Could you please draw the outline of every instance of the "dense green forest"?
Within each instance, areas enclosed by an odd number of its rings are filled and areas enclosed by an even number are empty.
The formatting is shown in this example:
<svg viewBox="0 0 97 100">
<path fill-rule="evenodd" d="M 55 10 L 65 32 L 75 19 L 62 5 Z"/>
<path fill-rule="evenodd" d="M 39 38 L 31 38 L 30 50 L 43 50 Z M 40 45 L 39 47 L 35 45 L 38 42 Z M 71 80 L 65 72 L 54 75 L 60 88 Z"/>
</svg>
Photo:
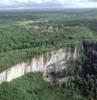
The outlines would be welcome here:
<svg viewBox="0 0 97 100">
<path fill-rule="evenodd" d="M 78 13 L 78 12 L 54 12 L 8 12 L 0 12 L 1 13 L 0 16 L 0 71 L 2 71 L 7 68 L 20 62 L 26 60 L 29 56 L 29 54 L 33 56 L 34 55 L 39 54 L 39 52 L 41 52 L 40 54 L 57 48 L 72 47 L 76 45 L 79 45 L 82 40 L 87 40 L 96 41 L 96 31 L 95 29 L 91 29 L 92 27 L 95 28 L 96 26 L 96 22 L 93 20 L 96 20 L 96 13 L 94 12 L 87 12 L 85 15 L 85 12 Z M 8 58 L 10 57 L 11 59 Z"/>
<path fill-rule="evenodd" d="M 16 80 L 15 80 L 9 84 L 8 83 L 4 83 L 4 84 L 0 86 L 0 100 L 56 100 L 54 99 L 59 100 L 84 100 L 84 98 L 79 95 L 75 94 L 73 95 L 72 91 L 64 86 L 64 83 L 62 87 L 56 86 L 58 85 L 53 83 L 51 84 L 50 84 L 44 81 L 41 73 L 38 73 L 34 74 L 30 73 L 30 74 L 24 76 Z"/>
<path fill-rule="evenodd" d="M 24 76 L 13 81 L 9 83 L 4 83 L 1 85 L 0 86 L 0 100 L 13 100 L 11 99 L 18 100 L 38 100 L 46 100 L 44 99 L 51 100 L 71 100 L 96 100 L 97 98 L 97 74 L 96 76 L 97 70 L 97 54 L 93 52 L 93 50 L 97 51 L 97 44 L 95 43 L 90 43 L 85 41 L 82 45 L 83 45 L 83 48 L 81 52 L 81 56 L 77 60 L 70 63 L 69 61 L 70 69 L 66 71 L 70 73 L 69 74 L 73 75 L 73 78 L 69 80 L 66 82 L 59 83 L 58 81 L 53 81 L 49 83 L 49 82 L 44 81 L 42 73 L 31 73 Z"/>
<path fill-rule="evenodd" d="M 68 81 L 67 83 L 59 84 L 56 82 L 49 83 L 44 81 L 41 73 L 31 73 L 13 81 L 9 83 L 3 83 L 0 87 L 0 100 L 56 100 L 96 100 L 97 98 L 97 89 L 94 87 L 97 87 L 97 82 L 96 78 L 97 78 L 96 72 L 97 68 L 97 55 L 95 55 L 97 50 L 97 17 L 97 11 L 95 10 L 89 10 L 83 11 L 79 9 L 77 12 L 77 10 L 73 11 L 59 11 L 45 12 L 37 11 L 39 12 L 27 11 L 3 12 L 0 12 L 0 72 L 1 72 L 10 67 L 33 57 L 34 56 L 39 55 L 61 48 L 66 48 L 70 47 L 73 48 L 76 46 L 82 47 L 83 45 L 83 51 L 81 47 L 80 49 L 81 57 L 75 61 L 73 61 L 69 62 L 70 69 L 66 71 L 71 75 L 73 75 L 73 79 Z"/>
</svg>

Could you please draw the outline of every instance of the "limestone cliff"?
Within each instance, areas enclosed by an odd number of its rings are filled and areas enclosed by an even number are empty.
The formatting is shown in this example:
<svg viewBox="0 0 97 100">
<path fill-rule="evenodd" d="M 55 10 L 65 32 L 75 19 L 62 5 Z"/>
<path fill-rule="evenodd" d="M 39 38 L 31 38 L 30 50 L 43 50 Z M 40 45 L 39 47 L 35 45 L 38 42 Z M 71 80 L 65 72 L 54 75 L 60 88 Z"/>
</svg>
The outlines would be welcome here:
<svg viewBox="0 0 97 100">
<path fill-rule="evenodd" d="M 54 64 L 57 64 L 61 62 L 62 64 L 62 62 L 66 63 L 69 59 L 76 59 L 78 54 L 77 49 L 76 47 L 72 48 L 67 48 L 51 51 L 53 52 L 49 52 L 45 54 L 39 55 L 31 59 L 29 59 L 25 62 L 20 63 L 14 66 L 13 66 L 1 73 L 0 74 L 0 84 L 4 82 L 8 82 L 12 81 L 12 80 L 17 78 L 27 73 L 32 72 L 45 72 L 50 69 L 50 66 Z M 66 68 L 66 66 L 64 66 L 61 68 L 60 69 L 57 65 L 57 67 L 51 67 L 51 70 L 59 70 L 63 68 L 63 67 Z M 57 69 L 54 69 L 55 68 Z"/>
</svg>

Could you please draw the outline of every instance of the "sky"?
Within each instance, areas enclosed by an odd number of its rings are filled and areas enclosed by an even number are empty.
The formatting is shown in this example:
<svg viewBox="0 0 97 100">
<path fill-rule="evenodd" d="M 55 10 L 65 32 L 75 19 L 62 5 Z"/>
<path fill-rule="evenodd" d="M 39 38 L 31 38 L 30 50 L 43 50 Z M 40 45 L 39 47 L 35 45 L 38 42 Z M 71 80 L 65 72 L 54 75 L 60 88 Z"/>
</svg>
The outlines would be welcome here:
<svg viewBox="0 0 97 100">
<path fill-rule="evenodd" d="M 38 8 L 36 9 L 45 8 L 97 8 L 97 0 L 0 0 L 0 9 L 27 9 L 31 8 L 35 9 Z"/>
</svg>

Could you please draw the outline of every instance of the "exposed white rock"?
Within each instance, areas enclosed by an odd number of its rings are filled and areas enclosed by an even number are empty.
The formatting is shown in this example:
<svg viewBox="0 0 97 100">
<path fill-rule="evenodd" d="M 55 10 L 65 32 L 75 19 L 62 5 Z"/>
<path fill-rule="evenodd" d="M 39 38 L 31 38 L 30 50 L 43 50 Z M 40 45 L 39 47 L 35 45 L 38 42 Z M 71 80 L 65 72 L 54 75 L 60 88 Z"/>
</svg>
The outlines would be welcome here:
<svg viewBox="0 0 97 100">
<path fill-rule="evenodd" d="M 58 62 L 62 62 L 64 59 L 64 62 L 69 60 L 71 58 L 76 59 L 77 57 L 77 49 L 76 46 L 72 52 L 71 49 L 65 50 L 67 49 L 61 49 L 57 50 L 44 54 L 38 56 L 26 61 L 27 62 L 23 62 L 14 66 L 13 66 L 10 68 L 1 73 L 0 74 L 0 84 L 4 82 L 8 82 L 12 81 L 12 80 L 17 78 L 23 75 L 25 75 L 25 73 L 34 72 L 45 72 L 50 65 L 55 63 L 57 64 Z"/>
</svg>

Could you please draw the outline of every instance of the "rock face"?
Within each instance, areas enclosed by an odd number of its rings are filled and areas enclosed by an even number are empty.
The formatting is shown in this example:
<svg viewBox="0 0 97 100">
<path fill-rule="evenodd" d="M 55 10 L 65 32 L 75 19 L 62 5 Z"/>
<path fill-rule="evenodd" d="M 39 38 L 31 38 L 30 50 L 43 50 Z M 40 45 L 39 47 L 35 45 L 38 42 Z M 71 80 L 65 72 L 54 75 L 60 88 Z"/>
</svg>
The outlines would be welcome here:
<svg viewBox="0 0 97 100">
<path fill-rule="evenodd" d="M 21 62 L 21 63 L 11 67 L 11 68 L 8 69 L 1 73 L 0 74 L 0 84 L 4 82 L 8 82 L 12 81 L 12 80 L 17 78 L 21 76 L 27 74 L 25 73 L 34 72 L 45 72 L 51 70 L 58 70 L 63 69 L 58 67 L 58 66 L 56 67 L 52 66 L 56 64 L 56 65 L 60 62 L 62 63 L 64 60 L 64 63 L 70 59 L 76 59 L 77 57 L 78 52 L 77 51 L 76 47 L 73 48 L 66 48 L 57 50 L 44 54 L 37 56 L 31 59 L 26 61 L 27 62 Z M 65 65 L 64 68 L 66 67 Z"/>
</svg>

